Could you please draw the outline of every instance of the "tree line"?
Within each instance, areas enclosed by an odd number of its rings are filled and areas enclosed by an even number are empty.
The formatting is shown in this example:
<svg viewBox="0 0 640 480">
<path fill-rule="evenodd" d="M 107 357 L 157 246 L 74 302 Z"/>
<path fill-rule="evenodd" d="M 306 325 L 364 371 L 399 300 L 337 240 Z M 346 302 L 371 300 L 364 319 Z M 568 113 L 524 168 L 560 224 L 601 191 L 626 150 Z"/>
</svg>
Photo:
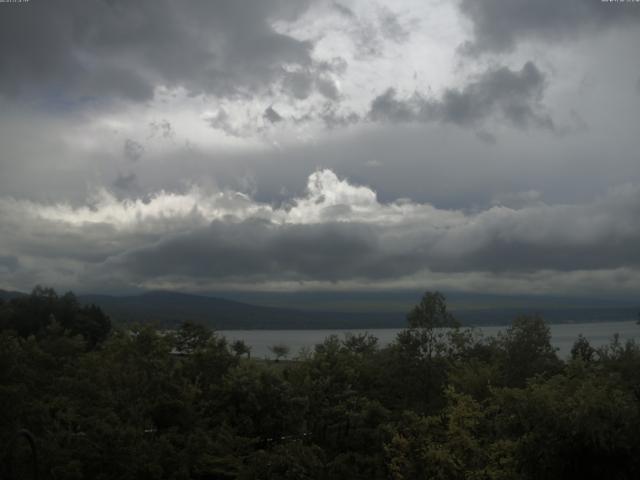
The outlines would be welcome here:
<svg viewBox="0 0 640 480">
<path fill-rule="evenodd" d="M 516 318 L 507 330 L 488 339 L 458 325 L 439 292 L 427 292 L 408 315 L 408 325 L 389 346 L 380 347 L 376 338 L 368 334 L 329 337 L 312 351 L 301 352 L 291 361 L 253 360 L 245 344 L 231 343 L 204 326 L 187 323 L 168 336 L 147 325 L 114 328 L 99 307 L 80 305 L 72 293 L 59 296 L 52 289 L 36 288 L 31 295 L 0 302 L 0 449 L 3 479 L 32 466 L 31 444 L 16 432 L 30 432 L 38 454 L 37 467 L 40 478 L 65 479 L 544 479 L 584 478 L 640 479 L 640 346 L 632 340 L 622 344 L 616 336 L 606 347 L 593 348 L 584 337 L 577 338 L 568 360 L 559 359 L 551 343 L 549 327 L 535 315 Z"/>
</svg>

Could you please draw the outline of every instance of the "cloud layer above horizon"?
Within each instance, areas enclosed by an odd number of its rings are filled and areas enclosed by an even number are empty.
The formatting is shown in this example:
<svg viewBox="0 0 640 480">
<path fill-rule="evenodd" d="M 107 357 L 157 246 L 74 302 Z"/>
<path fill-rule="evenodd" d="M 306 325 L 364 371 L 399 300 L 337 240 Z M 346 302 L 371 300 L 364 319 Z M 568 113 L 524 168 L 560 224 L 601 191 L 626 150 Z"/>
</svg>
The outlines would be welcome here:
<svg viewBox="0 0 640 480">
<path fill-rule="evenodd" d="M 126 290 L 175 286 L 192 289 L 251 288 L 323 287 L 342 283 L 353 288 L 384 286 L 409 288 L 434 280 L 451 288 L 466 289 L 469 278 L 476 282 L 484 276 L 489 283 L 528 279 L 533 290 L 548 293 L 569 275 L 582 274 L 573 280 L 582 288 L 591 288 L 590 275 L 609 276 L 610 287 L 627 292 L 638 287 L 640 227 L 640 186 L 624 185 L 581 205 L 548 205 L 534 199 L 515 208 L 499 203 L 484 210 L 473 212 L 440 208 L 403 199 L 383 204 L 372 189 L 340 179 L 330 170 L 320 170 L 309 176 L 305 195 L 278 207 L 256 201 L 243 193 L 228 191 L 207 192 L 195 187 L 182 194 L 160 192 L 147 199 L 120 200 L 103 189 L 82 208 L 64 204 L 45 205 L 28 201 L 0 199 L 0 213 L 3 218 L 1 247 L 18 255 L 2 257 L 3 269 L 27 283 L 64 281 L 87 288 Z"/>
<path fill-rule="evenodd" d="M 588 0 L 554 1 L 440 0 L 418 1 L 311 0 L 173 1 L 70 0 L 65 2 L 34 1 L 0 6 L 0 288 L 27 289 L 37 283 L 100 293 L 165 287 L 199 292 L 226 289 L 330 289 L 435 288 L 472 291 L 631 295 L 640 294 L 640 175 L 638 125 L 640 118 L 640 58 L 634 50 L 640 37 L 640 4 Z"/>
</svg>

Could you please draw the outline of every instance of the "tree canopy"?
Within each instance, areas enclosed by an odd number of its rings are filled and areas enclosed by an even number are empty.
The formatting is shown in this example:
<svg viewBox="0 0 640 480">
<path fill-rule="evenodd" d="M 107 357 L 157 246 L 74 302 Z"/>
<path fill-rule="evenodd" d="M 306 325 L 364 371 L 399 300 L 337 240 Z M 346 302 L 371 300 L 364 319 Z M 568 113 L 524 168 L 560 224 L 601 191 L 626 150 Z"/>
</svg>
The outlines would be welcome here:
<svg viewBox="0 0 640 480">
<path fill-rule="evenodd" d="M 109 329 L 102 312 L 76 304 L 73 294 L 57 295 L 52 289 L 37 288 L 30 296 L 0 304 L 0 452 L 10 452 L 17 432 L 25 429 L 32 433 L 38 453 L 40 478 L 63 479 L 399 479 L 631 479 L 640 476 L 640 345 L 614 337 L 609 345 L 598 349 L 579 337 L 569 358 L 561 361 L 551 345 L 549 328 L 540 317 L 522 316 L 496 337 L 487 338 L 452 322 L 442 295 L 427 293 L 409 316 L 410 325 L 390 346 L 381 347 L 372 335 L 329 336 L 313 350 L 284 363 L 248 358 L 246 345 L 232 343 L 205 327 L 187 323 L 171 335 L 146 325 Z M 3 462 L 0 478 L 6 478 L 6 469 L 31 460 L 18 451 Z"/>
</svg>

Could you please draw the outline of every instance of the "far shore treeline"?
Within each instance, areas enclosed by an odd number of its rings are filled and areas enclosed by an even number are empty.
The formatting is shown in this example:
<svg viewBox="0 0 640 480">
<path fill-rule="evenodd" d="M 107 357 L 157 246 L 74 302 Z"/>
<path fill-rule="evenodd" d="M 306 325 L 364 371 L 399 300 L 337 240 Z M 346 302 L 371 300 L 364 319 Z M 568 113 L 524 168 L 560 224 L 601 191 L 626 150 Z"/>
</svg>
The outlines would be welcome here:
<svg viewBox="0 0 640 480">
<path fill-rule="evenodd" d="M 211 296 L 159 290 L 126 295 L 84 294 L 75 297 L 80 305 L 98 305 L 115 326 L 150 323 L 159 328 L 174 329 L 184 322 L 203 324 L 217 330 L 300 330 L 404 328 L 406 324 L 406 312 L 421 295 L 421 291 L 411 290 L 376 292 L 216 292 Z M 516 316 L 524 314 L 539 314 L 549 323 L 592 323 L 636 320 L 640 306 L 633 298 L 621 298 L 603 299 L 587 297 L 569 297 L 541 295 L 508 295 L 449 292 L 447 296 L 448 306 L 464 326 L 508 326 Z M 0 290 L 0 297 L 7 300 L 28 295 L 22 292 Z"/>
<path fill-rule="evenodd" d="M 231 343 L 205 325 L 187 321 L 169 334 L 139 323 L 116 327 L 99 306 L 80 303 L 73 293 L 58 295 L 53 289 L 36 287 L 31 294 L 0 300 L 0 478 L 91 479 L 508 479 L 640 479 L 640 345 L 634 341 L 621 342 L 614 336 L 611 344 L 594 349 L 584 337 L 577 337 L 569 359 L 561 361 L 550 343 L 550 331 L 541 316 L 519 316 L 497 337 L 484 337 L 459 325 L 440 292 L 426 292 L 407 316 L 406 328 L 385 348 L 371 334 L 331 336 L 312 350 L 292 355 L 284 344 L 271 347 L 277 361 L 253 359 L 250 348 L 241 341 Z"/>
</svg>

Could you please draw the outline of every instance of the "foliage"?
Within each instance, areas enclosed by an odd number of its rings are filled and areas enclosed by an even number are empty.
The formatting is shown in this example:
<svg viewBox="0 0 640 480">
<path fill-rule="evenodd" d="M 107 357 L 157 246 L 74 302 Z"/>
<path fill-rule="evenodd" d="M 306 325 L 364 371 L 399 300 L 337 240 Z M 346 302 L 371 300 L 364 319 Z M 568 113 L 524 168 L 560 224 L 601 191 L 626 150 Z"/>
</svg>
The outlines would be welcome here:
<svg viewBox="0 0 640 480">
<path fill-rule="evenodd" d="M 149 326 L 112 330 L 101 311 L 79 305 L 72 293 L 58 296 L 52 289 L 36 288 L 31 295 L 0 304 L 0 451 L 7 452 L 18 430 L 26 428 L 36 437 L 42 478 L 63 479 L 405 479 L 486 479 L 637 478 L 640 474 L 640 346 L 634 342 L 622 343 L 616 336 L 607 347 L 595 348 L 579 337 L 567 362 L 560 361 L 551 345 L 549 329 L 539 317 L 520 317 L 497 338 L 486 338 L 458 327 L 446 308 L 443 295 L 427 293 L 409 316 L 410 327 L 383 349 L 372 335 L 331 336 L 295 361 L 275 362 L 248 359 L 249 347 L 240 341 L 229 344 L 223 337 L 200 325 L 185 322 L 176 332 L 159 332 Z"/>
<path fill-rule="evenodd" d="M 231 348 L 236 355 L 238 356 L 247 355 L 247 358 L 250 358 L 251 348 L 251 347 L 246 344 L 243 340 L 236 340 L 231 344 Z"/>
<path fill-rule="evenodd" d="M 426 292 L 419 303 L 410 311 L 407 318 L 410 328 L 416 328 L 420 327 L 425 328 L 454 327 L 459 325 L 457 321 L 447 309 L 446 298 L 439 292 Z"/>
<path fill-rule="evenodd" d="M 277 345 L 270 346 L 269 349 L 275 356 L 276 357 L 276 361 L 278 361 L 282 358 L 285 358 L 289 355 L 290 351 L 290 347 L 284 344 L 275 344 Z"/>
<path fill-rule="evenodd" d="M 500 361 L 503 384 L 507 386 L 523 386 L 528 379 L 536 375 L 549 375 L 559 372 L 562 366 L 551 343 L 551 334 L 549 328 L 540 316 L 520 316 L 515 319 L 512 324 L 504 333 L 500 332 L 497 339 L 500 352 Z"/>
<path fill-rule="evenodd" d="M 29 296 L 12 298 L 7 302 L 0 304 L 0 330 L 11 330 L 23 337 L 41 334 L 53 323 L 57 322 L 61 328 L 73 335 L 81 335 L 87 342 L 89 346 L 93 347 L 106 338 L 110 332 L 111 326 L 109 319 L 100 308 L 94 305 L 80 305 L 75 295 L 69 292 L 59 297 L 53 289 L 36 286 Z"/>
<path fill-rule="evenodd" d="M 177 352 L 185 354 L 191 354 L 206 347 L 209 342 L 212 338 L 212 332 L 205 326 L 188 321 L 181 324 L 174 335 L 174 345 Z"/>
</svg>

